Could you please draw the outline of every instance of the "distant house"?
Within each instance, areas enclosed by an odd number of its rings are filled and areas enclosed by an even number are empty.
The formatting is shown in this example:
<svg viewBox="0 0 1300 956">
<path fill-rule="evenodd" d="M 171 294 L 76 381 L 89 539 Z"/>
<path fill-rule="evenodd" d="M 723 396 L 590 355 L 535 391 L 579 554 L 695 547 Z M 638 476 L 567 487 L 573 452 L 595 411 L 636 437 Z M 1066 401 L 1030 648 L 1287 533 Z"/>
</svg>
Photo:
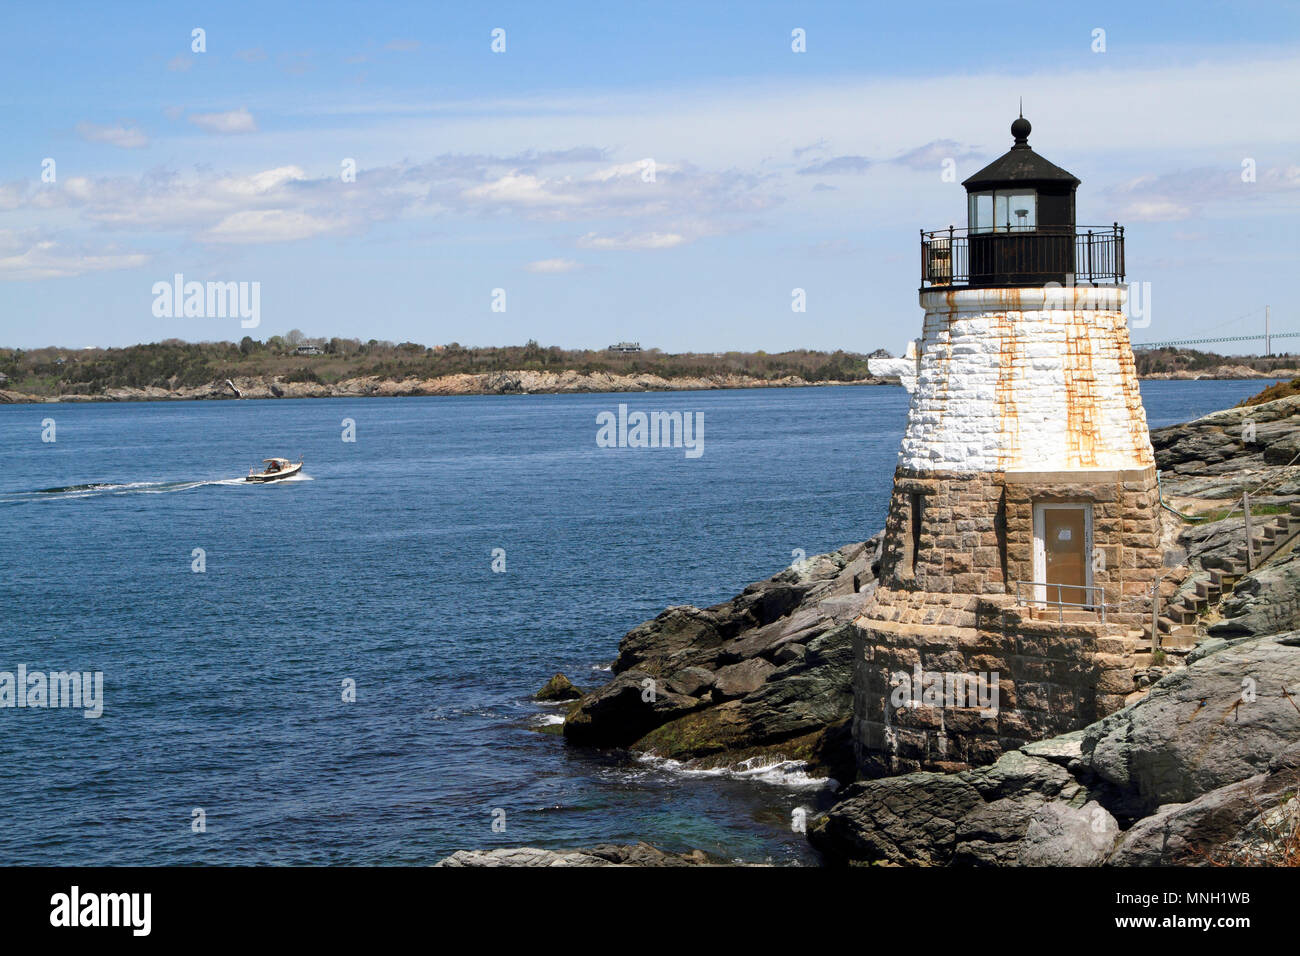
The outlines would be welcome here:
<svg viewBox="0 0 1300 956">
<path fill-rule="evenodd" d="M 636 342 L 620 342 L 608 347 L 607 351 L 619 353 L 638 353 L 642 351 L 640 344 Z"/>
<path fill-rule="evenodd" d="M 295 350 L 295 355 L 319 355 L 323 354 L 323 350 L 314 345 L 300 345 Z"/>
</svg>

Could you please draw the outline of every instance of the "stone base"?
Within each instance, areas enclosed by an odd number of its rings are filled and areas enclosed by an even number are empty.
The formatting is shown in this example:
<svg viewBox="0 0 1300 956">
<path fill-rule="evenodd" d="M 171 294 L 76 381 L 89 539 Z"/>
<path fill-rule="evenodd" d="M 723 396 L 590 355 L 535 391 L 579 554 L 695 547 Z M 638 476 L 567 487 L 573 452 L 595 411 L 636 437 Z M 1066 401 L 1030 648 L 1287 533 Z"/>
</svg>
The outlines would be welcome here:
<svg viewBox="0 0 1300 956">
<path fill-rule="evenodd" d="M 1134 689 L 1134 655 L 1146 645 L 1142 634 L 1119 622 L 1034 620 L 1007 595 L 962 595 L 907 592 L 879 588 L 856 624 L 853 731 L 859 776 L 869 778 L 921 770 L 953 771 L 987 763 L 1030 742 L 1081 728 L 1124 706 Z M 927 697 L 939 678 L 943 689 Z"/>
</svg>

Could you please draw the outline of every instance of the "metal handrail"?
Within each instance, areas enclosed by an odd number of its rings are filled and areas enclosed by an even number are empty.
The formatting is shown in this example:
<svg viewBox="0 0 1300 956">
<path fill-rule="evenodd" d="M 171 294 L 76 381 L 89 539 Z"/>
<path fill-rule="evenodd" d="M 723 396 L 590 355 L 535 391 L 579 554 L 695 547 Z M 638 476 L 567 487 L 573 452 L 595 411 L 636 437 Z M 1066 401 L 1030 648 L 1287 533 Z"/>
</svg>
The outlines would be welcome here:
<svg viewBox="0 0 1300 956">
<path fill-rule="evenodd" d="M 1102 586 L 1084 585 L 1072 585 L 1018 580 L 1014 582 L 1016 586 L 1016 601 L 1018 605 L 1030 604 L 1058 608 L 1060 622 L 1063 623 L 1064 610 L 1069 607 L 1100 612 L 1101 623 L 1106 623 L 1106 608 L 1104 590 Z M 1090 603 L 1065 602 L 1061 600 L 1061 589 L 1083 590 L 1087 595 L 1096 592 L 1101 599 Z M 1027 599 L 1022 596 L 1021 589 L 1022 584 L 1037 588 L 1056 588 L 1058 599 L 1054 601 L 1035 597 Z"/>
<path fill-rule="evenodd" d="M 1042 226 L 1029 229 L 973 230 L 951 226 L 945 230 L 921 231 L 921 287 L 947 287 L 995 283 L 1001 277 L 1015 280 L 1017 284 L 1030 283 L 1036 280 L 1092 284 L 1123 281 L 1125 276 L 1124 253 L 1124 227 L 1115 222 L 1109 227 L 1070 226 Z M 973 270 L 971 259 L 973 241 L 982 250 Z M 1000 251 L 995 254 L 987 243 L 995 243 Z"/>
</svg>

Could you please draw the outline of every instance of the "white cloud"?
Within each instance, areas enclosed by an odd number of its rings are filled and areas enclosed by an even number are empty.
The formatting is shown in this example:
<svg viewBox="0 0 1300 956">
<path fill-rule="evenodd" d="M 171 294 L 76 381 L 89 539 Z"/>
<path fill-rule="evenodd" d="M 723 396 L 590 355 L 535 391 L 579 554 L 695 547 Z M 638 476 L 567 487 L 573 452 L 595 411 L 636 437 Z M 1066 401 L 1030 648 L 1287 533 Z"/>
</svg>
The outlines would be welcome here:
<svg viewBox="0 0 1300 956">
<path fill-rule="evenodd" d="M 76 131 L 80 137 L 89 142 L 104 143 L 122 148 L 133 149 L 146 147 L 149 143 L 148 137 L 136 126 L 104 126 L 86 122 L 77 123 Z"/>
<path fill-rule="evenodd" d="M 554 274 L 565 273 L 579 270 L 583 268 L 582 264 L 574 260 L 563 258 L 553 258 L 531 262 L 524 266 L 526 271 L 542 274 Z"/>
<path fill-rule="evenodd" d="M 246 108 L 242 108 L 224 112 L 193 114 L 188 117 L 190 122 L 209 132 L 226 135 L 256 132 L 258 128 L 253 116 Z"/>
<path fill-rule="evenodd" d="M 106 252 L 91 254 L 81 250 L 65 249 L 54 239 L 20 236 L 10 231 L 0 230 L 0 281 L 24 281 L 71 277 L 90 272 L 139 267 L 147 263 L 150 258 L 147 254 Z"/>
<path fill-rule="evenodd" d="M 798 170 L 798 175 L 824 175 L 861 174 L 866 172 L 875 164 L 868 157 L 856 155 L 844 155 L 812 163 Z"/>
<path fill-rule="evenodd" d="M 465 190 L 466 199 L 496 203 L 528 206 L 573 204 L 576 200 L 552 190 L 547 182 L 535 175 L 510 173 L 492 182 Z"/>
<path fill-rule="evenodd" d="M 667 249 L 686 243 L 689 239 L 678 233 L 654 233 L 626 234 L 614 236 L 600 236 L 595 233 L 589 233 L 578 240 L 578 246 L 585 248 L 608 250 L 657 249 Z"/>
<path fill-rule="evenodd" d="M 298 240 L 337 231 L 346 224 L 340 221 L 322 218 L 303 212 L 280 209 L 240 211 L 225 217 L 217 224 L 199 237 L 207 241 L 225 243 L 256 243 Z"/>
</svg>

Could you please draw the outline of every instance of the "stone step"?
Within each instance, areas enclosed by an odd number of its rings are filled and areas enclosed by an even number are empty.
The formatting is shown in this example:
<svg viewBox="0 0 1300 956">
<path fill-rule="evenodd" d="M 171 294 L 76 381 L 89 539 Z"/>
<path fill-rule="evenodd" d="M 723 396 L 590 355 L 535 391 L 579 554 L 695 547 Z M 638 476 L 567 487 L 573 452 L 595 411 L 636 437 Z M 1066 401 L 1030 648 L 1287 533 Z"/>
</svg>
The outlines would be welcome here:
<svg viewBox="0 0 1300 956">
<path fill-rule="evenodd" d="M 1033 607 L 1031 611 L 1031 617 L 1036 620 L 1040 620 L 1049 622 L 1062 620 L 1066 623 L 1084 623 L 1101 621 L 1099 612 L 1080 609 L 1061 609 L 1054 607 Z"/>
<path fill-rule="evenodd" d="M 1194 627 L 1178 627 L 1162 638 L 1160 646 L 1166 649 L 1180 649 L 1193 647 L 1197 641 L 1198 635 Z"/>
<path fill-rule="evenodd" d="M 1218 584 L 1211 581 L 1200 580 L 1196 582 L 1195 591 L 1197 596 L 1212 601 L 1217 601 L 1222 592 L 1221 588 Z"/>
</svg>

